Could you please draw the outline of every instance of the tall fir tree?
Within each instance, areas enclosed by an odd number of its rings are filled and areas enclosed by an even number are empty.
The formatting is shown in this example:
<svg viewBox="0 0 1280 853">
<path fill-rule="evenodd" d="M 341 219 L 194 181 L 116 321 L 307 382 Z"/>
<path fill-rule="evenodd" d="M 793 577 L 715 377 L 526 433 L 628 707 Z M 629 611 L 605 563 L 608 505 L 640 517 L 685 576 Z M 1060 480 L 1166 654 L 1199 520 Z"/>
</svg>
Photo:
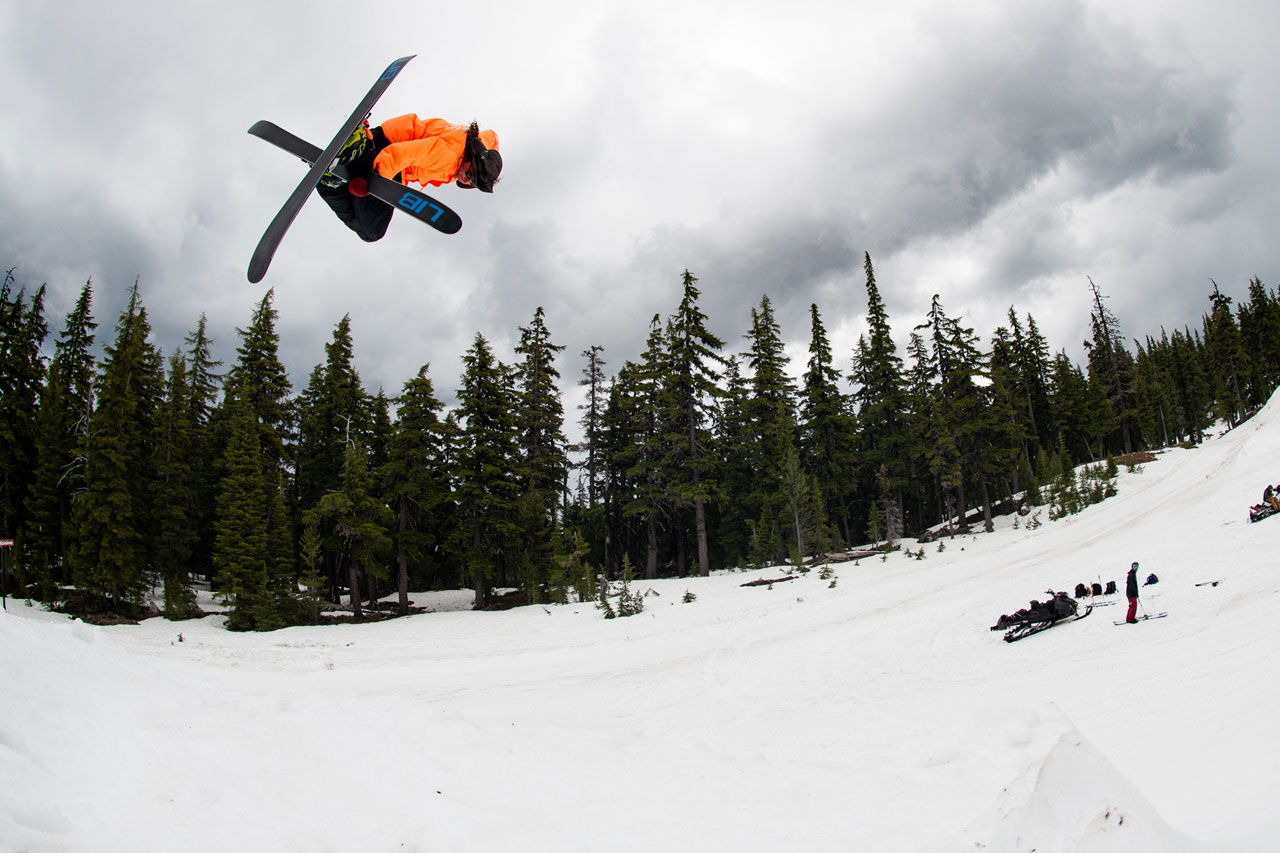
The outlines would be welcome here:
<svg viewBox="0 0 1280 853">
<path fill-rule="evenodd" d="M 485 608 L 494 579 L 506 579 L 508 549 L 518 541 L 519 485 L 524 475 L 520 469 L 518 435 L 515 413 L 517 404 L 510 371 L 496 359 L 488 341 L 478 333 L 471 348 L 463 358 L 464 367 L 459 394 L 459 413 L 462 431 L 457 460 L 459 484 L 456 497 L 468 535 L 465 548 L 467 573 L 474 586 L 476 610 Z"/>
<path fill-rule="evenodd" d="M 693 523 L 699 576 L 710 576 L 710 560 L 706 506 L 718 494 L 709 426 L 715 403 L 721 395 L 717 368 L 726 364 L 719 352 L 725 344 L 707 328 L 707 317 L 698 305 L 700 294 L 696 278 L 686 269 L 683 274 L 681 302 L 668 328 L 667 378 L 663 388 L 665 414 L 662 420 L 666 434 L 664 467 L 669 473 L 669 492 L 674 506 L 693 510 Z"/>
<path fill-rule="evenodd" d="M 1209 298 L 1213 308 L 1204 321 L 1204 339 L 1210 355 L 1216 389 L 1214 407 L 1215 413 L 1230 424 L 1236 424 L 1245 410 L 1248 393 L 1245 382 L 1248 377 L 1247 357 L 1243 347 L 1240 332 L 1231 309 L 1232 299 L 1219 291 L 1217 283 L 1212 281 L 1214 289 Z"/>
<path fill-rule="evenodd" d="M 1017 360 L 1012 337 L 1003 329 L 998 329 L 992 347 L 985 376 L 986 384 L 979 387 L 980 401 L 974 438 L 976 467 L 983 502 L 984 530 L 994 530 L 992 502 L 990 488 L 993 483 L 1000 485 L 1002 499 L 1021 491 L 1020 477 L 1023 471 L 1029 469 L 1027 450 L 1032 420 L 1024 405 L 1026 394 L 1017 366 Z"/>
<path fill-rule="evenodd" d="M 1136 404 L 1133 385 L 1133 359 L 1125 348 L 1118 320 L 1106 305 L 1100 288 L 1089 278 L 1093 307 L 1091 315 L 1092 340 L 1086 343 L 1090 375 L 1105 392 L 1124 454 L 1131 452 L 1135 447 L 1137 427 L 1135 420 Z M 1105 449 L 1100 449 L 1100 454 L 1105 456 Z"/>
<path fill-rule="evenodd" d="M 747 362 L 752 372 L 749 382 L 750 396 L 747 402 L 747 415 L 753 431 L 753 440 L 750 445 L 754 475 L 750 492 L 746 497 L 750 513 L 767 520 L 769 528 L 777 532 L 771 559 L 781 559 L 786 553 L 780 534 L 783 528 L 782 513 L 784 508 L 783 477 L 787 454 L 796 442 L 795 401 L 796 394 L 793 381 L 788 373 L 789 361 L 786 355 L 780 327 L 775 318 L 771 302 L 766 294 L 758 307 L 751 310 L 752 325 L 745 337 L 749 342 Z"/>
<path fill-rule="evenodd" d="M 582 427 L 583 442 L 574 448 L 585 456 L 582 466 L 585 475 L 587 508 L 594 508 L 603 496 L 606 480 L 603 450 L 604 416 L 608 400 L 608 384 L 604 368 L 606 363 L 601 355 L 605 347 L 593 344 L 581 354 L 586 360 L 582 378 L 578 384 L 586 389 L 585 401 L 578 406 L 582 414 L 578 424 Z"/>
<path fill-rule="evenodd" d="M 657 577 L 659 558 L 659 521 L 667 507 L 667 487 L 664 463 L 664 437 L 662 389 L 667 372 L 666 349 L 660 317 L 656 314 L 651 321 L 645 349 L 639 364 L 628 362 L 618 376 L 619 396 L 624 411 L 626 443 L 620 450 L 617 459 L 632 486 L 622 510 L 624 517 L 642 521 L 645 537 L 645 578 Z"/>
<path fill-rule="evenodd" d="M 212 551 L 218 459 L 221 451 L 213 421 L 223 377 L 216 371 L 223 363 L 212 356 L 213 341 L 208 334 L 206 316 L 201 314 L 196 327 L 184 338 L 189 400 L 187 411 L 190 423 L 191 459 L 191 476 L 195 491 L 193 560 L 192 571 L 208 577 L 212 572 Z"/>
<path fill-rule="evenodd" d="M 1248 290 L 1249 298 L 1247 305 L 1242 305 L 1240 311 L 1241 334 L 1246 352 L 1250 353 L 1258 374 L 1256 403 L 1265 402 L 1280 383 L 1280 301 L 1274 291 L 1270 290 L 1255 276 L 1250 282 Z"/>
<path fill-rule="evenodd" d="M 153 490 L 154 558 L 156 570 L 164 586 L 164 610 L 167 617 L 174 620 L 191 618 L 199 613 L 191 582 L 194 548 L 198 535 L 196 482 L 192 463 L 195 459 L 193 421 L 190 409 L 192 397 L 186 359 L 180 352 L 170 357 L 166 391 L 157 414 Z"/>
<path fill-rule="evenodd" d="M 84 489 L 84 458 L 80 453 L 93 407 L 93 383 L 94 361 L 91 351 L 96 325 L 91 315 L 92 284 L 89 280 L 83 287 L 74 307 L 68 314 L 57 342 L 40 400 L 36 436 L 37 466 L 29 502 L 29 523 L 27 527 L 27 548 L 31 573 L 42 580 L 48 594 L 52 596 L 54 583 L 71 584 L 69 553 L 73 536 L 71 505 L 73 496 Z"/>
<path fill-rule="evenodd" d="M 815 473 L 826 515 L 833 520 L 844 543 L 851 542 L 848 508 L 851 497 L 850 489 L 854 475 L 855 425 L 848 399 L 839 391 L 840 373 L 834 366 L 834 354 L 816 302 L 810 306 L 811 328 L 808 363 L 801 392 L 799 444 L 803 453 L 804 468 Z"/>
<path fill-rule="evenodd" d="M 855 352 L 850 380 L 854 387 L 853 396 L 860 438 L 858 458 L 858 482 L 863 494 L 876 495 L 880 491 L 877 482 L 882 467 L 890 490 L 890 507 L 881 507 L 891 520 L 902 517 L 902 490 L 909 481 L 913 427 L 903 379 L 903 366 L 892 337 L 887 311 L 879 292 L 871 257 L 866 253 L 863 259 L 868 301 L 868 331 L 865 340 Z M 901 538 L 902 530 L 894 529 L 892 538 Z"/>
<path fill-rule="evenodd" d="M 247 328 L 236 330 L 242 341 L 237 349 L 237 359 L 226 377 L 226 398 L 241 399 L 249 405 L 257 424 L 256 430 L 264 452 L 272 467 L 283 473 L 291 462 L 295 425 L 295 416 L 291 399 L 291 385 L 285 368 L 279 357 L 279 337 L 274 326 L 279 315 L 273 305 L 274 291 L 270 289 L 256 307 Z"/>
<path fill-rule="evenodd" d="M 225 473 L 218 490 L 213 562 L 217 574 L 219 597 L 231 606 L 226 627 L 232 630 L 274 630 L 290 623 L 293 611 L 292 563 L 282 541 L 282 523 L 287 521 L 279 471 L 269 447 L 264 445 L 254 410 L 252 391 L 241 383 L 225 402 L 229 432 L 225 453 Z"/>
<path fill-rule="evenodd" d="M 349 442 L 355 440 L 366 446 L 369 442 L 372 423 L 370 398 L 364 390 L 353 364 L 354 349 L 349 315 L 344 315 L 335 327 L 331 340 L 325 345 L 325 363 L 314 370 L 300 400 L 297 460 L 298 499 L 304 509 L 314 506 L 324 495 L 339 488 Z"/>
<path fill-rule="evenodd" d="M 269 630 L 295 618 L 293 597 L 296 592 L 293 511 L 287 496 L 291 493 L 294 418 L 290 382 L 280 358 L 273 290 L 267 292 L 255 309 L 247 328 L 236 330 L 241 338 L 236 361 L 228 371 L 219 421 L 221 436 L 217 438 L 221 458 L 218 464 L 219 483 L 214 523 L 213 572 L 222 594 L 244 599 L 233 628 Z M 235 544 L 238 529 L 246 530 L 247 544 Z M 219 576 L 230 570 L 227 579 Z"/>
<path fill-rule="evenodd" d="M 155 415 L 163 384 L 160 353 L 148 340 L 151 329 L 135 283 L 127 307 L 117 323 L 115 344 L 108 346 L 97 380 L 97 402 L 81 452 L 86 457 L 85 491 L 76 497 L 73 507 L 77 543 L 73 553 L 76 584 L 87 597 L 82 606 L 93 607 L 104 605 L 116 614 L 136 610 L 148 581 L 154 532 L 151 526 L 154 466 Z"/>
<path fill-rule="evenodd" d="M 552 344 L 543 309 L 539 305 L 529 326 L 520 328 L 520 340 L 515 349 L 520 358 L 515 373 L 519 404 L 517 416 L 524 479 L 521 506 L 522 547 L 514 555 L 519 582 L 530 602 L 546 600 L 554 566 L 558 521 L 569 467 L 563 408 L 557 381 L 561 377 L 554 360 L 565 347 Z"/>
<path fill-rule="evenodd" d="M 387 576 L 386 557 L 391 553 L 392 543 L 389 531 L 394 522 L 391 511 L 372 494 L 373 481 L 368 470 L 366 452 L 355 438 L 348 440 L 342 468 L 340 489 L 325 494 L 314 507 L 304 513 L 304 526 L 309 527 L 315 524 L 336 542 L 332 549 L 338 554 L 338 565 L 346 571 L 352 611 L 356 618 L 362 618 L 361 593 L 361 579 L 369 581 Z"/>
<path fill-rule="evenodd" d="M 438 416 L 445 406 L 437 398 L 425 364 L 414 378 L 406 382 L 398 399 L 398 418 L 394 425 L 383 476 L 387 500 L 396 517 L 394 543 L 398 573 L 397 584 L 400 612 L 408 613 L 411 574 L 415 574 L 428 586 L 448 581 L 443 564 L 445 549 L 450 543 L 449 530 L 453 522 L 448 511 L 452 489 L 450 469 L 454 439 L 450 424 Z"/>
<path fill-rule="evenodd" d="M 733 566 L 746 565 L 751 549 L 751 528 L 757 516 L 750 515 L 743 497 L 749 493 L 753 477 L 753 454 L 749 448 L 754 439 L 749 414 L 750 389 L 747 378 L 742 375 L 740 356 L 730 356 L 724 374 L 724 392 L 716 420 L 716 445 L 718 452 L 718 481 L 725 496 L 719 507 L 718 547 Z"/>
<path fill-rule="evenodd" d="M 45 364 L 40 352 L 48 331 L 43 308 L 45 286 L 41 286 L 28 298 L 24 287 L 13 293 L 13 270 L 8 270 L 0 284 L 0 447 L 4 448 L 0 455 L 0 537 L 26 539 L 24 527 L 27 500 L 33 484 L 37 464 L 36 431 L 37 403 L 44 385 Z M 18 554 L 24 550 L 25 542 L 18 541 Z"/>
</svg>

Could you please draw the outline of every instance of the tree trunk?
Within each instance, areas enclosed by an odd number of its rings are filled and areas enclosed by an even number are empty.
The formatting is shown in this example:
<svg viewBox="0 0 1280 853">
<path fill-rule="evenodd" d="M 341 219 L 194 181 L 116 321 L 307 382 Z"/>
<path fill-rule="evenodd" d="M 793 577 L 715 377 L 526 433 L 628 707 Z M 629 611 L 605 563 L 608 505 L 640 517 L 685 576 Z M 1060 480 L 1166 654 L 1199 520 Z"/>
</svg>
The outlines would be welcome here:
<svg viewBox="0 0 1280 853">
<path fill-rule="evenodd" d="M 658 557 L 657 524 L 655 514 L 651 512 L 646 516 L 647 550 L 647 555 L 645 575 L 646 579 L 657 579 Z"/>
<path fill-rule="evenodd" d="M 409 611 L 407 555 L 402 543 L 404 534 L 407 528 L 407 509 L 408 501 L 403 496 L 400 500 L 399 515 L 399 531 L 401 535 L 401 543 L 397 550 L 398 570 L 399 611 L 402 616 L 407 615 Z"/>
<path fill-rule="evenodd" d="M 705 577 L 709 576 L 709 558 L 705 512 L 705 506 L 703 501 L 699 500 L 695 502 L 696 532 L 697 540 L 699 572 L 700 576 Z"/>
<path fill-rule="evenodd" d="M 793 507 L 793 523 L 797 552 L 799 561 L 803 563 L 803 559 L 805 552 L 805 546 L 799 507 Z"/>
<path fill-rule="evenodd" d="M 985 476 L 981 476 L 981 467 L 980 470 L 980 480 L 983 508 L 984 531 L 989 533 L 994 531 L 994 527 L 988 485 Z"/>
<path fill-rule="evenodd" d="M 349 577 L 350 600 L 352 611 L 357 619 L 362 618 L 361 596 L 359 586 L 358 568 L 354 559 L 349 561 L 348 573 Z"/>
</svg>

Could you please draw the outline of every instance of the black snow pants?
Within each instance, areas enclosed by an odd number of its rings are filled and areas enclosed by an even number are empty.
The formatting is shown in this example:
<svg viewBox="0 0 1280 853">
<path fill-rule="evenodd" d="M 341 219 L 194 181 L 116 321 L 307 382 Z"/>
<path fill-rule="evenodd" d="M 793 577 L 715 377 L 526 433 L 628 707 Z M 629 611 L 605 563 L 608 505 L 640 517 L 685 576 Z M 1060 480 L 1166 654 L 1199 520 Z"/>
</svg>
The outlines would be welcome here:
<svg viewBox="0 0 1280 853">
<path fill-rule="evenodd" d="M 372 196 L 356 196 L 349 193 L 348 186 L 330 187 L 318 185 L 316 191 L 340 219 L 364 241 L 373 242 L 381 239 L 386 233 L 394 208 Z M 373 129 L 373 151 L 358 159 L 363 163 L 371 164 L 374 156 L 389 143 L 379 126 Z"/>
</svg>

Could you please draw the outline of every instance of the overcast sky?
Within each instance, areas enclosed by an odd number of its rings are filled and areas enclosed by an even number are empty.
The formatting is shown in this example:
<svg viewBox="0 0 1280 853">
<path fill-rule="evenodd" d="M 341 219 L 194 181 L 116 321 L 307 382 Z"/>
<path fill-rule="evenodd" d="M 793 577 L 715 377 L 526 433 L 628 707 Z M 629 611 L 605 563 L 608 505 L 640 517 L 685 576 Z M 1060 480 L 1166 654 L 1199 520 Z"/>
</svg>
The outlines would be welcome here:
<svg viewBox="0 0 1280 853">
<path fill-rule="evenodd" d="M 229 363 L 254 305 L 274 287 L 282 356 L 299 391 L 343 314 L 351 314 L 357 367 L 368 390 L 394 393 L 428 361 L 438 393 L 448 401 L 459 386 L 460 360 L 478 331 L 509 361 L 519 328 L 542 306 L 553 341 L 566 347 L 558 362 L 570 421 L 586 347 L 603 344 L 609 373 L 640 354 L 651 316 L 675 311 L 685 268 L 698 276 L 711 328 L 737 352 L 763 294 L 770 297 L 799 372 L 806 354 L 809 303 L 818 303 L 843 371 L 865 322 L 863 252 L 870 252 L 900 346 L 935 294 L 988 342 L 1010 307 L 1035 317 L 1051 346 L 1077 358 L 1088 328 L 1090 275 L 1131 337 L 1199 321 L 1213 280 L 1239 300 L 1254 275 L 1273 288 L 1279 278 L 1280 3 L 1153 0 L 718 2 L 348 2 L 97 0 L 0 0 L 0 178 L 0 265 L 28 287 L 47 282 L 51 343 L 85 280 L 93 277 L 100 344 L 107 339 L 136 278 L 159 344 L 168 354 L 206 312 L 218 355 Z M 417 53 L 374 109 L 374 122 L 410 111 L 496 129 L 506 169 L 493 196 L 446 187 L 433 192 L 463 216 L 463 231 L 448 237 L 398 215 L 381 243 L 363 244 L 314 196 L 288 232 L 262 284 L 249 284 L 245 272 L 258 238 L 305 171 L 301 163 L 244 132 L 264 117 L 322 146 L 390 60 Z"/>
</svg>

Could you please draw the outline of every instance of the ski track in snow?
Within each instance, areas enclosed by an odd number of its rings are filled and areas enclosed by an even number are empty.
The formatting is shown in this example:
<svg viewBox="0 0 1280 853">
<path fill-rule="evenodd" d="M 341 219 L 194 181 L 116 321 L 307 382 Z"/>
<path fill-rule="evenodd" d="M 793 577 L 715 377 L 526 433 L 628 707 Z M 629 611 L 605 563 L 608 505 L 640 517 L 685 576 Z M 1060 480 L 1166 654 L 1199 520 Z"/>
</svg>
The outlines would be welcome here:
<svg viewBox="0 0 1280 853">
<path fill-rule="evenodd" d="M 996 533 L 959 536 L 924 545 L 924 560 L 901 553 L 837 565 L 835 589 L 814 572 L 771 588 L 739 585 L 783 570 L 637 582 L 649 595 L 643 614 L 606 622 L 591 603 L 481 613 L 447 610 L 378 624 L 289 629 L 259 636 L 228 633 L 220 617 L 97 629 L 11 600 L 0 626 L 0 851 L 285 850 L 555 851 L 600 850 L 1249 851 L 1280 848 L 1280 748 L 1272 730 L 1280 708 L 1277 559 L 1280 522 L 1246 522 L 1280 448 L 1280 402 L 1240 427 L 1191 450 L 1169 450 L 1136 472 L 1121 471 L 1118 496 L 1068 518 L 1027 530 L 1026 519 L 998 518 Z M 1048 590 L 1122 579 L 1132 560 L 1161 581 L 1142 590 L 1143 607 L 1170 618 L 1117 628 L 1114 606 L 1010 645 L 988 626 Z M 422 599 L 457 608 L 465 593 Z"/>
</svg>

